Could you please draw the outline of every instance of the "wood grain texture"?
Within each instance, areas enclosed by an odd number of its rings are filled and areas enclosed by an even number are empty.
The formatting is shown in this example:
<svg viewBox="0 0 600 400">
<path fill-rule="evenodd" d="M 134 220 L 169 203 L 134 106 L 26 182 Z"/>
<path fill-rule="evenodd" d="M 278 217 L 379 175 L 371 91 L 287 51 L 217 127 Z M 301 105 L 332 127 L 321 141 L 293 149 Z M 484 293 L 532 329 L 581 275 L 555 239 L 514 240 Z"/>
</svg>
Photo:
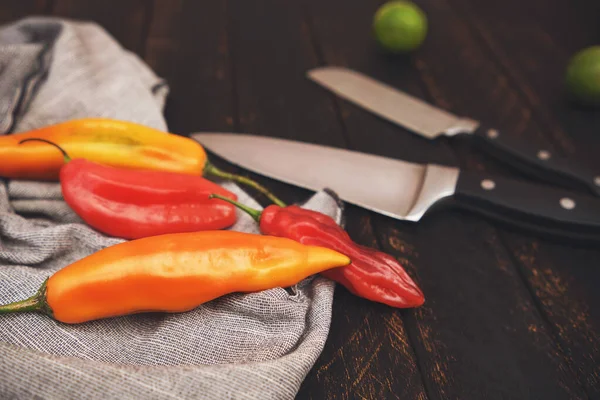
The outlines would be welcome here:
<svg viewBox="0 0 600 400">
<path fill-rule="evenodd" d="M 232 50 L 234 92 L 236 103 L 235 131 L 266 136 L 287 138 L 344 147 L 344 141 L 337 120 L 332 117 L 332 104 L 318 95 L 306 82 L 305 71 L 317 62 L 299 6 L 265 0 L 250 2 L 239 0 L 229 2 L 229 43 Z M 312 193 L 250 172 L 244 171 L 249 177 L 260 181 L 289 203 L 304 201 Z"/>
<path fill-rule="evenodd" d="M 531 291 L 535 295 L 539 308 L 547 321 L 561 350 L 571 369 L 575 371 L 577 380 L 586 390 L 589 398 L 600 398 L 600 313 L 597 306 L 600 302 L 600 295 L 597 289 L 597 283 L 600 278 L 600 271 L 596 267 L 600 262 L 600 255 L 597 249 L 564 245 L 532 242 L 526 237 L 514 234 L 502 234 L 502 238 L 514 256 Z"/>
<path fill-rule="evenodd" d="M 506 252 L 493 227 L 476 217 L 460 213 L 443 213 L 420 223 L 416 238 L 406 225 L 375 216 L 375 230 L 386 250 L 403 259 L 408 266 L 413 265 L 425 290 L 434 297 L 415 313 L 407 312 L 408 331 L 415 339 L 415 348 L 425 376 L 430 398 L 482 397 L 491 392 L 498 397 L 521 398 L 530 393 L 567 398 L 581 398 L 585 396 L 561 355 L 556 353 L 556 348 L 551 331 L 546 327 L 534 339 L 530 333 L 530 326 L 545 323 L 510 257 Z M 491 123 L 505 122 L 517 136 L 530 129 L 539 141 L 547 140 L 539 131 L 529 127 L 529 118 L 516 103 L 518 94 L 501 90 L 508 79 L 488 61 L 481 47 L 470 39 L 468 30 L 452 10 L 436 2 L 424 3 L 432 22 L 429 42 L 435 44 L 423 48 L 413 59 L 384 57 L 376 52 L 369 41 L 367 15 L 372 15 L 377 5 L 355 6 L 353 10 L 344 15 L 342 4 L 315 5 L 317 38 L 329 63 L 358 69 L 450 110 L 472 116 L 489 116 L 490 103 L 498 114 Z M 341 100 L 340 105 L 348 133 L 360 149 L 395 157 L 405 149 L 415 150 L 414 139 L 395 127 L 394 135 L 380 136 L 381 141 L 365 136 L 361 131 L 383 132 L 364 125 L 384 123 Z M 461 164 L 486 170 L 487 159 L 473 156 L 473 149 L 467 147 L 457 153 Z M 434 154 L 425 149 L 402 157 L 437 161 Z M 443 300 L 435 298 L 444 288 L 427 286 L 437 281 L 448 290 Z M 497 88 L 490 93 L 481 82 L 497 82 Z M 407 257 L 407 248 L 424 249 Z M 356 37 L 344 29 L 345 25 L 353 25 Z M 494 169 L 504 174 L 511 174 L 496 164 Z M 335 15 L 343 23 L 334 24 Z M 472 270 L 460 268 L 471 264 Z"/>
<path fill-rule="evenodd" d="M 149 17 L 147 37 L 145 41 L 144 56 L 145 60 L 158 76 L 167 77 L 170 82 L 174 77 L 174 73 L 176 70 L 176 65 L 174 59 L 179 53 L 181 42 L 182 15 L 184 0 L 153 0 L 151 10 Z"/>
<path fill-rule="evenodd" d="M 563 78 L 569 58 L 580 49 L 599 42 L 600 34 L 597 24 L 591 22 L 600 12 L 599 3 L 590 1 L 578 2 L 561 11 L 543 6 L 543 2 L 536 1 L 527 5 L 526 18 L 513 18 L 514 13 L 522 9 L 523 2 L 513 1 L 504 2 L 501 8 L 481 8 L 479 3 L 469 1 L 459 8 L 487 46 L 500 67 L 506 69 L 512 87 L 521 94 L 523 106 L 531 110 L 532 118 L 537 121 L 561 152 L 600 171 L 600 164 L 595 151 L 599 145 L 600 114 L 588 109 L 583 109 L 567 101 Z M 533 241 L 527 236 L 502 233 L 501 237 L 515 258 L 542 313 L 547 320 L 570 366 L 591 398 L 600 397 L 600 337 L 597 333 L 600 329 L 600 316 L 595 311 L 600 300 L 591 283 L 598 280 L 597 264 L 600 260 L 600 252 L 588 247 L 579 248 L 554 242 Z M 566 30 L 571 33 L 565 37 Z"/>
<path fill-rule="evenodd" d="M 52 0 L 3 0 L 0 6 L 0 24 L 10 23 L 22 18 L 37 15 L 43 15 L 48 12 L 52 5 Z"/>
<path fill-rule="evenodd" d="M 595 23 L 590 23 L 591 17 L 597 19 L 600 14 L 599 2 L 587 1 L 575 2 L 572 6 L 558 12 L 556 8 L 545 6 L 543 1 L 523 2 L 512 0 L 483 7 L 481 2 L 466 0 L 452 0 L 472 29 L 473 36 L 489 49 L 491 58 L 512 82 L 515 89 L 546 137 L 553 143 L 556 151 L 587 165 L 600 173 L 600 163 L 594 150 L 600 146 L 600 114 L 587 110 L 569 101 L 564 81 L 566 69 L 570 59 L 578 50 L 600 42 L 600 31 Z"/>
<path fill-rule="evenodd" d="M 519 269 L 524 267 L 525 273 L 522 269 L 521 274 L 535 276 L 536 265 L 527 265 L 526 261 L 536 259 L 532 257 L 523 257 L 522 252 L 530 255 L 536 253 L 535 249 L 542 249 L 542 254 L 545 250 L 555 254 L 555 257 L 546 257 L 544 265 L 546 272 L 553 276 L 566 276 L 560 273 L 562 268 L 558 265 L 549 261 L 556 257 L 556 252 L 563 253 L 562 260 L 566 260 L 572 253 L 572 249 L 566 250 L 567 246 L 562 246 L 564 251 L 554 243 L 551 244 L 536 240 L 536 238 L 531 236 L 510 234 L 506 232 L 501 232 L 502 242 L 506 243 L 511 241 L 507 238 L 519 237 L 520 248 L 515 242 L 506 250 L 510 254 L 519 254 L 519 259 L 526 262 L 515 262 Z M 539 129 L 545 124 L 539 121 L 536 110 L 540 105 L 531 104 L 522 94 L 521 89 L 522 87 L 521 82 L 512 80 L 512 76 L 508 74 L 506 87 L 503 91 L 505 92 L 510 91 L 514 93 L 514 97 L 517 101 L 517 108 L 524 110 L 527 115 L 531 115 L 532 123 L 524 129 L 522 134 L 531 142 L 542 145 L 545 141 L 540 140 L 536 131 L 542 132 L 544 136 L 548 137 L 543 129 Z M 547 315 L 553 315 L 557 314 L 566 317 L 570 321 L 561 327 L 551 326 L 548 328 L 550 333 L 557 331 L 564 330 L 564 326 L 576 325 L 580 327 L 582 324 L 577 324 L 575 320 L 577 314 L 570 312 L 568 307 L 562 306 L 557 307 L 552 301 L 540 301 L 539 296 L 548 290 L 547 286 L 538 281 L 531 280 L 527 285 L 535 289 L 529 291 L 533 294 L 535 303 L 542 306 L 541 313 L 545 320 Z M 594 350 L 591 356 L 589 353 L 581 354 L 579 361 L 582 361 L 581 356 L 587 357 L 588 362 L 581 364 L 572 362 L 567 358 L 566 365 L 561 366 L 561 370 L 564 366 L 569 366 L 580 382 L 587 381 L 590 376 L 597 376 L 597 369 L 593 372 L 590 370 L 597 365 L 597 354 Z M 571 333 L 574 335 L 570 339 L 577 343 L 587 343 L 587 350 L 597 348 L 597 337 L 596 340 L 596 345 L 589 347 L 590 333 L 589 324 L 591 323 L 588 316 L 588 329 L 580 328 L 580 333 L 575 328 Z M 590 308 L 592 304 L 597 304 L 597 298 L 590 293 L 586 295 L 582 296 L 582 292 L 574 290 L 565 297 L 568 298 L 580 298 L 580 309 Z M 511 57 L 515 65 L 527 65 L 527 58 L 520 58 L 517 54 L 518 46 L 516 42 L 505 48 L 512 49 Z M 590 271 L 589 266 L 597 264 L 598 258 L 598 254 L 594 252 L 589 252 L 590 258 L 587 263 L 582 264 L 584 270 Z M 475 93 L 477 86 L 485 86 L 485 80 L 479 81 L 475 80 L 472 85 L 465 86 L 464 90 L 468 93 Z M 493 118 L 496 109 L 498 108 L 493 100 L 484 97 L 479 99 L 485 99 L 484 104 L 492 105 L 492 109 L 488 113 L 489 117 L 485 116 L 487 120 Z M 530 41 L 535 41 L 538 35 L 522 35 L 521 40 L 522 46 L 531 46 Z M 565 348 L 560 343 L 555 346 L 557 352 L 556 356 L 568 354 L 573 350 L 569 348 Z M 510 21 L 514 24 L 514 20 L 508 18 L 504 19 L 499 17 L 499 9 L 493 18 L 496 22 L 502 21 L 506 24 Z M 477 70 L 469 68 L 470 63 L 464 63 L 463 67 L 466 73 L 473 74 L 477 73 Z M 444 83 L 448 81 L 441 72 L 438 76 L 439 81 Z M 545 80 L 556 82 L 556 79 L 547 75 Z M 585 378 L 581 378 L 581 371 L 583 365 L 587 372 L 584 372 Z M 482 58 L 494 61 L 493 57 L 484 56 Z M 476 9 L 474 2 L 469 8 L 471 10 Z M 557 68 L 549 66 L 546 70 L 551 71 Z M 559 142 L 556 146 L 566 152 Z M 514 2 L 515 6 L 511 11 L 515 11 L 519 6 Z M 464 107 L 471 107 L 471 104 L 467 101 Z M 590 280 L 594 278 L 594 275 L 588 272 Z M 513 31 L 504 25 L 504 30 Z M 491 68 L 485 68 L 480 66 L 479 71 Z M 446 17 L 448 16 L 447 10 L 443 10 Z M 484 160 L 488 171 L 488 161 Z M 551 61 L 545 60 L 547 65 Z M 585 385 L 589 392 L 589 385 Z M 538 94 L 541 98 L 546 96 Z M 436 5 L 440 5 L 439 1 Z M 533 45 L 532 47 L 540 47 Z M 499 66 L 500 70 L 503 66 Z M 596 361 L 594 365 L 594 358 Z M 510 13 L 510 11 L 504 11 Z"/>
<path fill-rule="evenodd" d="M 146 0 L 114 0 L 92 1 L 68 0 L 53 0 L 52 14 L 59 17 L 96 22 L 109 32 L 123 47 L 134 52 L 139 55 L 143 56 L 151 7 L 151 2 Z"/>
<path fill-rule="evenodd" d="M 492 227 L 484 227 L 476 218 L 469 215 L 441 213 L 421 222 L 418 241 L 415 246 L 418 253 L 417 269 L 422 288 L 428 294 L 427 303 L 414 313 L 414 321 L 407 321 L 410 331 L 420 339 L 415 342 L 415 349 L 427 375 L 428 388 L 432 398 L 527 398 L 533 394 L 538 398 L 585 398 L 585 394 L 576 381 L 575 376 L 554 340 L 553 332 L 545 323 L 513 263 Z M 389 243 L 384 249 L 400 258 L 407 253 L 398 249 L 398 243 L 403 243 L 396 228 L 382 218 L 375 220 L 375 227 L 383 243 Z"/>
<path fill-rule="evenodd" d="M 156 1 L 150 33 L 150 38 L 158 38 L 165 44 L 161 52 L 150 51 L 149 55 L 162 58 L 154 61 L 155 65 L 160 64 L 171 91 L 167 103 L 166 117 L 171 131 L 180 134 L 187 134 L 197 131 L 228 131 L 233 129 L 234 109 L 233 86 L 231 74 L 231 56 L 228 42 L 227 23 L 227 2 L 200 2 L 189 0 L 173 2 Z M 148 42 L 149 48 L 154 45 Z"/>
<path fill-rule="evenodd" d="M 502 66 L 509 71 L 513 85 L 522 95 L 533 116 L 542 126 L 550 127 L 551 136 L 563 153 L 600 170 L 600 164 L 595 151 L 599 144 L 600 115 L 590 110 L 585 110 L 567 101 L 563 81 L 564 72 L 569 59 L 579 49 L 598 42 L 600 37 L 596 24 L 590 22 L 598 13 L 598 2 L 579 2 L 559 13 L 541 5 L 540 1 L 528 6 L 529 19 L 508 17 L 523 5 L 515 0 L 503 3 L 502 9 L 483 9 L 471 1 L 462 11 Z M 593 398 L 600 396 L 600 338 L 599 334 L 600 317 L 595 311 L 600 300 L 589 282 L 597 282 L 597 269 L 593 267 L 600 261 L 600 253 L 589 248 L 576 248 L 555 243 L 533 242 L 528 236 L 502 234 L 503 239 L 515 257 L 531 291 L 536 296 L 539 308 L 548 321 L 571 367 L 576 373 L 579 381 Z M 508 23 L 515 25 L 510 29 L 505 29 Z M 568 30 L 571 34 L 565 37 L 562 33 Z"/>
</svg>

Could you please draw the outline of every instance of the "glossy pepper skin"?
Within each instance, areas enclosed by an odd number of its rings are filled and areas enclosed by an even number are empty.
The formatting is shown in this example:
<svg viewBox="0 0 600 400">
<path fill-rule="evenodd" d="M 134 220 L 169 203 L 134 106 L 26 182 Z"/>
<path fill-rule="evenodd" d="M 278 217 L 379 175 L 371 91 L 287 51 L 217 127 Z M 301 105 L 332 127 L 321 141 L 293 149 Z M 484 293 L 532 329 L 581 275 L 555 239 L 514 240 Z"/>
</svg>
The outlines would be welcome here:
<svg viewBox="0 0 600 400">
<path fill-rule="evenodd" d="M 59 153 L 43 143 L 31 141 L 25 145 L 21 143 L 34 139 L 40 139 L 56 144 L 74 158 L 82 158 L 105 165 L 127 169 L 136 169 L 175 172 L 185 174 L 211 176 L 232 181 L 251 187 L 265 195 L 276 204 L 284 204 L 266 188 L 247 177 L 222 171 L 209 162 L 204 148 L 195 140 L 155 129 L 132 122 L 103 118 L 84 118 L 64 122 L 29 131 L 0 136 L 0 177 L 11 179 L 47 180 L 58 181 L 63 160 Z"/>
<path fill-rule="evenodd" d="M 288 238 L 303 244 L 327 247 L 349 256 L 352 261 L 350 265 L 321 272 L 321 274 L 339 283 L 348 289 L 351 293 L 369 300 L 382 303 L 397 308 L 408 308 L 421 306 L 424 302 L 424 295 L 420 289 L 394 257 L 384 253 L 353 242 L 348 233 L 339 226 L 332 218 L 324 214 L 293 205 L 282 207 L 275 205 L 270 205 L 261 212 L 236 203 L 242 209 L 251 214 L 260 225 L 260 229 L 263 234 Z"/>
<path fill-rule="evenodd" d="M 124 168 L 158 170 L 197 175 L 201 175 L 208 157 L 202 146 L 192 139 L 158 130 L 137 123 L 101 118 L 88 118 L 68 121 L 25 132 L 0 136 L 0 176 L 11 179 L 57 180 L 63 163 L 62 156 L 46 144 L 33 142 L 20 146 L 20 141 L 30 138 L 41 138 L 57 144 L 74 158 L 83 158 L 107 165 Z"/>
<path fill-rule="evenodd" d="M 290 286 L 309 276 L 350 262 L 348 257 L 330 249 L 303 245 L 289 239 L 230 231 L 206 231 L 156 236 L 125 242 L 103 249 L 69 265 L 50 276 L 35 295 L 28 299 L 0 307 L 0 313 L 32 311 L 42 312 L 61 322 L 72 324 L 143 312 L 185 312 L 213 299 L 235 292 L 253 292 L 278 287 Z"/>
<path fill-rule="evenodd" d="M 67 204 L 89 225 L 99 231 L 114 237 L 133 239 L 164 234 L 224 229 L 233 225 L 236 220 L 236 209 L 233 205 L 221 200 L 209 199 L 209 195 L 214 192 L 236 201 L 237 195 L 202 177 L 161 171 L 131 170 L 106 166 L 82 159 L 76 159 L 65 163 L 60 172 L 60 180 L 63 197 Z"/>
</svg>

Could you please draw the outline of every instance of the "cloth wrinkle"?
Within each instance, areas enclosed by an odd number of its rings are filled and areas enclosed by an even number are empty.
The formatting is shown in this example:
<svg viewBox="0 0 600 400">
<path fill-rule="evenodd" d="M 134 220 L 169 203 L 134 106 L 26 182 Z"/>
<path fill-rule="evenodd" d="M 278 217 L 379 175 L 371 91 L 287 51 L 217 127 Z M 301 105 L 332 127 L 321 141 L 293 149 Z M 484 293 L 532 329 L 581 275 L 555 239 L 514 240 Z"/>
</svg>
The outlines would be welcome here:
<svg viewBox="0 0 600 400">
<path fill-rule="evenodd" d="M 333 282 L 321 276 L 312 276 L 290 288 L 277 288 L 254 293 L 233 293 L 214 300 L 185 313 L 146 313 L 69 325 L 58 322 L 45 315 L 28 313 L 0 315 L 0 398 L 31 399 L 97 398 L 118 400 L 143 398 L 162 399 L 292 399 L 321 352 L 329 331 L 334 288 Z M 91 22 L 47 17 L 28 17 L 0 27 L 0 135 L 20 132 L 76 118 L 104 117 L 136 122 L 167 131 L 163 110 L 169 90 L 168 82 L 158 76 L 136 55 L 124 49 L 101 27 Z M 69 264 L 96 251 L 123 241 L 100 233 L 85 224 L 64 202 L 59 183 L 0 179 L 0 303 L 4 304 L 31 296 L 48 276 Z M 343 211 L 333 193 L 319 191 L 302 206 L 328 214 L 341 224 Z M 238 209 L 238 220 L 231 230 L 260 234 L 256 221 Z M 240 202 L 259 210 L 261 205 L 239 186 L 229 182 L 218 183 L 237 194 Z"/>
</svg>

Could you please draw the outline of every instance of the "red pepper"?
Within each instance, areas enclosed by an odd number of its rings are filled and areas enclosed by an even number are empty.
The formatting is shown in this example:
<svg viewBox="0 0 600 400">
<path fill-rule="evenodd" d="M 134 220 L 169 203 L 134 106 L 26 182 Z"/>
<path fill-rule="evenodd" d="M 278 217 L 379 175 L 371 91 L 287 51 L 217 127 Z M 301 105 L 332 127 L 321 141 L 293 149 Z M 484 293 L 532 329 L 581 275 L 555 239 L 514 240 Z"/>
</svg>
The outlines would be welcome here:
<svg viewBox="0 0 600 400">
<path fill-rule="evenodd" d="M 423 293 L 395 258 L 387 254 L 353 242 L 348 233 L 339 226 L 331 217 L 315 211 L 304 209 L 294 205 L 283 207 L 276 205 L 270 205 L 261 212 L 225 198 L 217 194 L 210 197 L 219 198 L 234 204 L 249 214 L 259 223 L 261 232 L 266 235 L 285 237 L 306 245 L 315 245 L 332 249 L 348 256 L 353 261 L 350 265 L 336 268 L 321 272 L 321 274 L 341 284 L 354 294 L 372 301 L 383 303 L 393 307 L 402 308 L 418 307 L 424 303 Z"/>
<path fill-rule="evenodd" d="M 66 164 L 60 169 L 60 180 L 63 197 L 67 204 L 90 226 L 108 235 L 125 239 L 135 239 L 157 235 L 222 229 L 231 226 L 236 220 L 236 211 L 234 206 L 222 200 L 209 200 L 209 194 L 216 193 L 233 200 L 237 200 L 237 195 L 200 176 L 163 171 L 139 170 L 126 169 L 108 166 L 82 159 L 71 160 L 61 148 L 53 143 L 42 139 L 25 139 L 43 141 L 59 148 L 65 157 Z"/>
</svg>

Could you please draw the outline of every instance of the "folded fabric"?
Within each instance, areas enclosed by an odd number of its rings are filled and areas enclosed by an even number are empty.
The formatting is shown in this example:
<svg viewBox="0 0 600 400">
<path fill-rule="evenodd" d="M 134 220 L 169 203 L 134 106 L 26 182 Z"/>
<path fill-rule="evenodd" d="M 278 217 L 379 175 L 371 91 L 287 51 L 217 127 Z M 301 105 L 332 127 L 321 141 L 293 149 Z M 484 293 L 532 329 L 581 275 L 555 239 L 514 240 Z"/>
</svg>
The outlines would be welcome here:
<svg viewBox="0 0 600 400">
<path fill-rule="evenodd" d="M 184 314 L 149 313 L 115 318 L 68 326 L 38 314 L 0 315 L 0 398 L 37 399 L 95 398 L 110 399 L 197 399 L 237 398 L 286 399 L 295 397 L 301 383 L 321 352 L 329 331 L 334 283 L 317 275 L 305 280 L 293 288 L 277 288 L 255 293 L 226 295 Z M 168 88 L 138 57 L 124 50 L 101 28 L 94 24 L 51 18 L 28 18 L 0 28 L 0 133 L 18 132 L 74 118 L 106 117 L 132 121 L 167 130 L 162 111 Z M 0 180 L 0 302 L 4 304 L 28 297 L 52 273 L 76 260 L 122 240 L 101 234 L 85 225 L 63 201 L 59 183 Z M 340 223 L 342 210 L 337 201 L 325 192 L 318 192 L 304 206 L 330 215 Z M 258 226 L 244 213 L 238 211 L 239 221 L 230 229 L 258 234 Z M 241 202 L 255 208 L 261 207 L 240 188 L 230 183 L 220 183 L 239 196 Z"/>
</svg>

